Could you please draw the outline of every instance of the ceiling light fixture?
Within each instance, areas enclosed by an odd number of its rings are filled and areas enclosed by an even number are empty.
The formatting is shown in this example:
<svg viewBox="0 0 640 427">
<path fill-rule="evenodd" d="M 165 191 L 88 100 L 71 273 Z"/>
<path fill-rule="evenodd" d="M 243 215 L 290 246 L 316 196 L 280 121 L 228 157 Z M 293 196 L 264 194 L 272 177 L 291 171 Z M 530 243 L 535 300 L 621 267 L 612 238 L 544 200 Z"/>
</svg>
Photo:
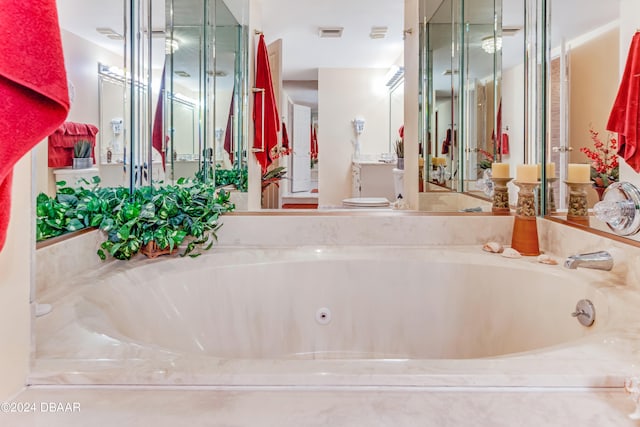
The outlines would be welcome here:
<svg viewBox="0 0 640 427">
<path fill-rule="evenodd" d="M 496 51 L 500 51 L 502 47 L 502 36 L 490 36 L 482 39 L 481 44 L 482 49 L 486 52 L 493 55 Z"/>
</svg>

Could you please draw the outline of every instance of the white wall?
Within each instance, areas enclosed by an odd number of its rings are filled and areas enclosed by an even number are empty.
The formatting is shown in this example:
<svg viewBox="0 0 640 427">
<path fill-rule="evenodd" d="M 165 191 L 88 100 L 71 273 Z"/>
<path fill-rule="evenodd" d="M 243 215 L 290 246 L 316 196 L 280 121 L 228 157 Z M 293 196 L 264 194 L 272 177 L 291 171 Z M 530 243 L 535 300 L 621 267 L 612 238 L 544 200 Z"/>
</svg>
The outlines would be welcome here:
<svg viewBox="0 0 640 427">
<path fill-rule="evenodd" d="M 509 155 L 503 155 L 503 162 L 507 162 L 510 166 L 511 176 L 515 178 L 516 165 L 524 163 L 524 104 L 523 100 L 524 88 L 524 65 L 523 63 L 502 71 L 502 122 L 503 126 L 509 126 Z M 513 205 L 517 199 L 518 189 L 514 185 L 510 183 L 509 188 L 509 199 Z"/>
<path fill-rule="evenodd" d="M 389 94 L 384 79 L 387 69 L 345 69 L 323 68 L 318 72 L 318 105 L 319 197 L 319 207 L 339 207 L 344 198 L 351 197 L 351 166 L 355 133 L 351 121 L 358 116 L 366 120 L 364 131 L 360 137 L 361 154 L 377 154 L 389 151 Z"/>
<path fill-rule="evenodd" d="M 31 278 L 30 262 L 34 247 L 32 228 L 31 183 L 31 155 L 27 154 L 14 167 L 11 214 L 6 243 L 0 255 L 0 342 L 2 346 L 0 353 L 0 401 L 5 400 L 22 388 L 25 384 L 28 373 L 30 349 L 30 316 L 29 297 Z"/>
</svg>

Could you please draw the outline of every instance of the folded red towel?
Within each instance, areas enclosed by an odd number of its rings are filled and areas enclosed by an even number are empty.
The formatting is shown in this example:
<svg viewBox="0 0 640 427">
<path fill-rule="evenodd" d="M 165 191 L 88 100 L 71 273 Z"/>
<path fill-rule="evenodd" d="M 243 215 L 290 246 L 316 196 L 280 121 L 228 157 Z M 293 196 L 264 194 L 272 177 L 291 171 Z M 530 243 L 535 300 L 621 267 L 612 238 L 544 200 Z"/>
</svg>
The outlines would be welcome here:
<svg viewBox="0 0 640 427">
<path fill-rule="evenodd" d="M 0 16 L 0 37 L 3 41 L 0 45 L 0 124 L 0 234 L 0 251 L 4 245 L 9 220 L 11 187 L 11 174 L 15 163 L 37 144 L 54 131 L 66 118 L 69 108 L 68 90 L 55 0 L 32 0 L 28 2 L 3 2 L 3 10 Z"/>
</svg>

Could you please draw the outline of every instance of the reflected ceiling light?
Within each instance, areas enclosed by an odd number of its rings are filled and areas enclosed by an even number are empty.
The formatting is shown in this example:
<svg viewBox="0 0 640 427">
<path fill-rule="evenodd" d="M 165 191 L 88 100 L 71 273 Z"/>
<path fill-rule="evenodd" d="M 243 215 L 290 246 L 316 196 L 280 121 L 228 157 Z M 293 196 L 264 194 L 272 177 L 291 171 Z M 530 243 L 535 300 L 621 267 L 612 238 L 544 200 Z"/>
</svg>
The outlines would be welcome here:
<svg viewBox="0 0 640 427">
<path fill-rule="evenodd" d="M 177 40 L 168 38 L 165 41 L 165 53 L 168 55 L 172 54 L 179 49 L 179 44 Z"/>
<path fill-rule="evenodd" d="M 392 87 L 396 84 L 403 78 L 404 74 L 404 67 L 400 67 L 395 65 L 390 68 L 390 69 L 385 76 L 386 86 L 388 87 Z"/>
<path fill-rule="evenodd" d="M 173 72 L 180 77 L 184 77 L 186 78 L 192 76 L 189 73 L 183 70 L 178 70 Z"/>
<path fill-rule="evenodd" d="M 490 54 L 494 53 L 501 50 L 502 44 L 502 37 L 500 36 L 492 37 L 494 36 L 490 36 L 482 39 L 481 46 L 484 51 Z"/>
</svg>

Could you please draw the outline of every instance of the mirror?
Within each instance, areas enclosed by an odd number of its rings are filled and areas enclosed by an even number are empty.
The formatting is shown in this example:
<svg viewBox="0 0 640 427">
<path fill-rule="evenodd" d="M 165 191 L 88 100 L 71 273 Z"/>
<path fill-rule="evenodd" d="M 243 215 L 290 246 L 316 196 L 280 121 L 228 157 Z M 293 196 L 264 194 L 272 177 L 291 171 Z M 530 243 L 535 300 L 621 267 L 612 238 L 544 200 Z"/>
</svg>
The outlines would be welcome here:
<svg viewBox="0 0 640 427">
<path fill-rule="evenodd" d="M 491 0 L 464 2 L 453 0 L 444 0 L 433 15 L 424 24 L 424 30 L 421 36 L 421 82 L 424 104 L 422 110 L 420 137 L 423 147 L 425 169 L 420 171 L 424 179 L 422 187 L 427 193 L 440 192 L 436 195 L 421 195 L 420 210 L 489 210 L 491 205 L 482 185 L 478 185 L 478 180 L 483 178 L 483 171 L 493 160 L 500 161 L 503 156 L 502 145 L 495 143 L 497 133 L 500 140 L 506 131 L 499 114 L 503 91 L 502 87 L 503 27 L 502 5 Z M 443 196 L 442 191 L 463 193 L 473 196 L 475 200 L 455 194 Z M 450 198 L 449 209 L 444 198 Z"/>
<path fill-rule="evenodd" d="M 598 152 L 595 146 L 597 139 L 607 145 L 611 137 L 618 137 L 606 130 L 608 120 L 617 92 L 632 36 L 640 24 L 637 18 L 640 7 L 634 2 L 620 0 L 604 3 L 594 0 L 580 1 L 550 0 L 550 28 L 551 42 L 549 56 L 548 102 L 550 109 L 548 117 L 550 130 L 546 150 L 549 162 L 555 164 L 556 180 L 552 186 L 554 192 L 555 210 L 548 211 L 550 216 L 574 225 L 610 233 L 608 226 L 591 215 L 585 222 L 569 214 L 570 187 L 565 184 L 569 175 L 568 164 L 589 164 L 592 160 L 581 150 L 586 149 Z M 638 175 L 621 160 L 618 179 L 638 184 Z M 584 188 L 587 198 L 587 206 L 590 210 L 599 199 L 598 191 L 588 182 Z M 616 175 L 616 171 L 609 169 L 607 175 Z M 580 7 L 581 13 L 575 14 L 576 7 Z M 629 237 L 634 240 L 640 240 L 637 235 Z M 597 132 L 597 136 L 591 135 L 590 130 Z"/>
<path fill-rule="evenodd" d="M 47 160 L 50 147 L 44 144 L 39 149 L 42 155 L 38 156 L 38 190 L 50 194 L 55 193 L 55 183 L 62 176 L 70 185 L 77 179 L 98 175 L 103 186 L 132 186 L 174 182 L 181 177 L 197 177 L 214 180 L 214 171 L 221 170 L 220 177 L 246 177 L 247 142 L 243 139 L 244 113 L 246 108 L 247 66 L 247 32 L 245 23 L 247 8 L 247 0 L 139 0 L 126 5 L 122 3 L 110 4 L 96 0 L 59 0 L 58 5 L 63 45 L 69 81 L 74 93 L 72 106 L 67 121 L 95 126 L 94 167 L 81 173 L 64 166 L 51 166 Z M 128 40 L 130 30 L 140 36 L 134 44 Z M 78 19 L 79 10 L 86 19 Z"/>
</svg>

